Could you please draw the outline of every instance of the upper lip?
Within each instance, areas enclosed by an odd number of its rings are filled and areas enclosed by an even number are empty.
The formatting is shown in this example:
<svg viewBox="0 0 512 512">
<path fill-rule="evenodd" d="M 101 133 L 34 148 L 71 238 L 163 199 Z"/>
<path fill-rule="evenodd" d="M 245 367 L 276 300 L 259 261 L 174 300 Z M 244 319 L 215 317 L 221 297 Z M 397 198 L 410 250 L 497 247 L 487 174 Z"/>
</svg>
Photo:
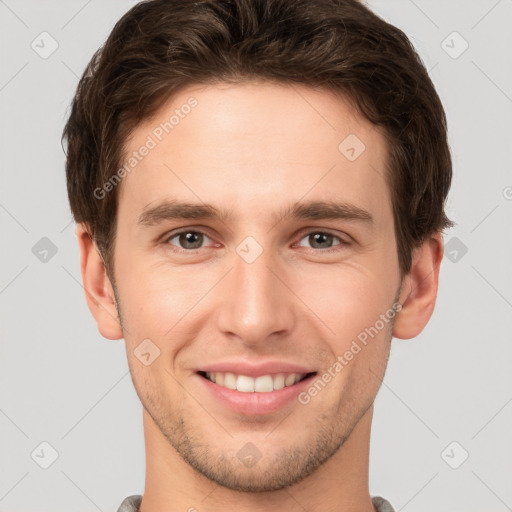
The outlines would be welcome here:
<svg viewBox="0 0 512 512">
<path fill-rule="evenodd" d="M 226 361 L 202 366 L 196 371 L 201 372 L 217 372 L 226 373 L 226 372 L 253 377 L 270 374 L 287 373 L 291 373 L 306 374 L 315 372 L 315 370 L 298 364 L 281 361 L 269 361 L 257 363 L 252 363 L 236 361 Z"/>
</svg>

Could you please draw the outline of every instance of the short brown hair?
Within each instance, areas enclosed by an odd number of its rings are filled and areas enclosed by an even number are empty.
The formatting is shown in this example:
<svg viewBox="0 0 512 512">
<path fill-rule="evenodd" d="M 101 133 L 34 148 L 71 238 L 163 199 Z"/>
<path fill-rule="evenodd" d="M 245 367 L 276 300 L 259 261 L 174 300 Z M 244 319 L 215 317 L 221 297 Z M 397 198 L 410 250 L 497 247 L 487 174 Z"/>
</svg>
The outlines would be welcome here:
<svg viewBox="0 0 512 512">
<path fill-rule="evenodd" d="M 347 98 L 368 121 L 383 128 L 388 144 L 387 181 L 391 192 L 399 266 L 403 276 L 410 271 L 413 248 L 418 246 L 430 235 L 453 225 L 444 212 L 444 204 L 451 184 L 452 171 L 445 112 L 425 67 L 406 35 L 355 0 L 157 0 L 149 0 L 137 4 L 118 21 L 103 47 L 94 54 L 79 83 L 63 133 L 67 146 L 66 172 L 69 201 L 75 221 L 86 225 L 104 259 L 109 276 L 113 279 L 113 249 L 115 241 L 118 187 L 100 200 L 93 193 L 118 171 L 127 137 L 140 122 L 149 118 L 176 92 L 188 85 L 261 80 L 323 88 Z"/>
</svg>

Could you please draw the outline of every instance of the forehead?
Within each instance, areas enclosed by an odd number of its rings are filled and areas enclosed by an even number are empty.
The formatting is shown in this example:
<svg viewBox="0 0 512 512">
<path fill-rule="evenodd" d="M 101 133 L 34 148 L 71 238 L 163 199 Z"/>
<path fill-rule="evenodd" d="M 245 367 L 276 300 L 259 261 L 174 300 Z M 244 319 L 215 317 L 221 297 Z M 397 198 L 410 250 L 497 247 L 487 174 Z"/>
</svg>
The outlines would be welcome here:
<svg viewBox="0 0 512 512">
<path fill-rule="evenodd" d="M 240 84 L 214 84 L 188 87 L 173 96 L 149 119 L 137 126 L 125 145 L 124 164 L 131 160 L 133 165 L 122 180 L 118 207 L 134 221 L 143 208 L 162 199 L 175 198 L 233 208 L 243 216 L 265 211 L 274 219 L 273 206 L 292 203 L 304 198 L 310 200 L 342 200 L 374 212 L 378 216 L 390 212 L 390 202 L 385 170 L 387 147 L 383 132 L 358 114 L 348 101 L 327 91 L 304 86 L 252 82 Z"/>
</svg>

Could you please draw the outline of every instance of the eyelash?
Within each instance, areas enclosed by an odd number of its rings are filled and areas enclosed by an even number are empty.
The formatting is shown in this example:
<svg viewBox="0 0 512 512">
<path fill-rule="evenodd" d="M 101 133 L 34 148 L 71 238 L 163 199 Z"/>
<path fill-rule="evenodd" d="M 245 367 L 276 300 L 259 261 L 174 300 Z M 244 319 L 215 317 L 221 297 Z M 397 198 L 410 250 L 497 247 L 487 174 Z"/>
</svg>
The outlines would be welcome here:
<svg viewBox="0 0 512 512">
<path fill-rule="evenodd" d="M 312 234 L 318 234 L 331 235 L 340 242 L 332 247 L 327 249 L 306 248 L 318 253 L 329 253 L 341 250 L 351 244 L 340 237 L 329 231 L 314 229 L 301 233 L 300 241 Z M 183 229 L 166 235 L 163 241 L 164 245 L 171 245 L 173 246 L 173 250 L 179 253 L 186 253 L 193 254 L 197 251 L 204 248 L 204 247 L 193 249 L 185 249 L 170 244 L 170 241 L 182 234 L 189 233 L 201 234 L 210 239 L 212 239 L 204 231 L 192 229 Z"/>
</svg>

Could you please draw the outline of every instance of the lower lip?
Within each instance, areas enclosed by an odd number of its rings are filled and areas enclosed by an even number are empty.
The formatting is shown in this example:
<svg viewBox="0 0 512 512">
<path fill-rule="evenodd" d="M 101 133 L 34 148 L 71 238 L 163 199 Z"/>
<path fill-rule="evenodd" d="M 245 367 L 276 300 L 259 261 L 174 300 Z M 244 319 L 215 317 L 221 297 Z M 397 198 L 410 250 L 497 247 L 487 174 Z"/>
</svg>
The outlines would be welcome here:
<svg viewBox="0 0 512 512">
<path fill-rule="evenodd" d="M 236 412 L 248 415 L 257 415 L 270 414 L 279 410 L 289 403 L 296 399 L 298 395 L 311 385 L 311 383 L 316 374 L 312 374 L 303 380 L 298 382 L 293 385 L 269 392 L 242 392 L 226 388 L 216 384 L 203 376 L 196 374 L 207 390 L 211 394 L 224 405 Z"/>
</svg>

